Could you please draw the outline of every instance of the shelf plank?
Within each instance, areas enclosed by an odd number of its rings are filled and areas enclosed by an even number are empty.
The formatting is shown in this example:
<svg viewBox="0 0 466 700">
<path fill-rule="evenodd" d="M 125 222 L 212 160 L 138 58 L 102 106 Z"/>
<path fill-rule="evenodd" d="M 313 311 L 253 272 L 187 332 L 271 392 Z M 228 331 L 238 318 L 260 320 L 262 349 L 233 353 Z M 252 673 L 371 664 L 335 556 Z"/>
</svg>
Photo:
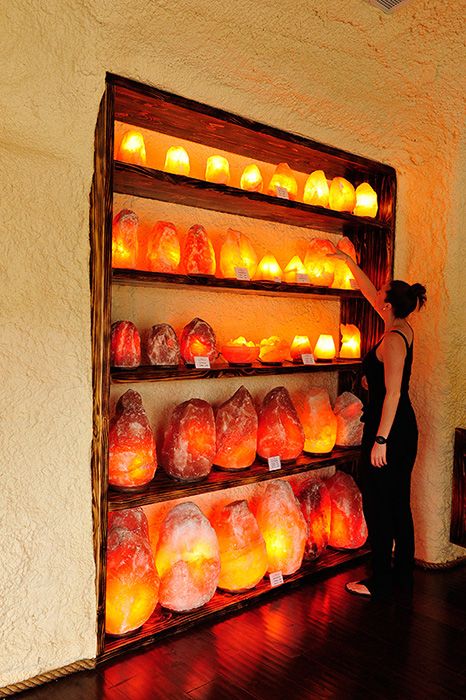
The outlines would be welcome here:
<svg viewBox="0 0 466 700">
<path fill-rule="evenodd" d="M 342 234 L 350 226 L 369 226 L 375 230 L 387 230 L 387 224 L 367 217 L 358 217 L 346 212 L 339 212 L 255 192 L 249 192 L 225 185 L 216 184 L 181 175 L 172 174 L 149 168 L 115 161 L 113 177 L 114 192 L 139 197 L 160 200 L 192 207 L 211 210 L 253 218 L 272 221 L 331 233 Z"/>
<path fill-rule="evenodd" d="M 313 457 L 308 455 L 302 455 L 293 463 L 282 465 L 281 470 L 269 471 L 267 464 L 258 460 L 249 468 L 241 471 L 226 471 L 214 470 L 204 479 L 194 482 L 180 482 L 172 479 L 166 475 L 161 466 L 158 467 L 155 477 L 143 490 L 137 492 L 108 489 L 108 506 L 110 511 L 120 510 L 142 506 L 186 497 L 190 497 L 204 493 L 228 489 L 249 484 L 276 479 L 282 476 L 288 476 L 353 461 L 359 457 L 359 447 L 354 448 L 336 448 L 329 455 Z"/>
</svg>

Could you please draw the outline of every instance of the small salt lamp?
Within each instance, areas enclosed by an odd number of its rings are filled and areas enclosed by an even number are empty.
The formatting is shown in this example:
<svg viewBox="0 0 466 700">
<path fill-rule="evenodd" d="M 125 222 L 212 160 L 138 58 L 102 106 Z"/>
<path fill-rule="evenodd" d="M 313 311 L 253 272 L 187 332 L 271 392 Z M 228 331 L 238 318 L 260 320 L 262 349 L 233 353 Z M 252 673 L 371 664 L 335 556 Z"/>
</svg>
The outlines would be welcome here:
<svg viewBox="0 0 466 700">
<path fill-rule="evenodd" d="M 291 200 L 296 200 L 297 196 L 298 186 L 296 179 L 294 176 L 293 172 L 287 163 L 279 163 L 277 166 L 268 186 L 267 194 L 273 196 L 277 196 L 277 187 L 286 190 L 288 194 L 288 198 Z"/>
<path fill-rule="evenodd" d="M 334 412 L 337 419 L 337 430 L 336 445 L 343 447 L 351 447 L 361 445 L 364 424 L 361 421 L 363 410 L 363 404 L 360 399 L 350 392 L 344 392 L 337 397 L 334 407 Z"/>
<path fill-rule="evenodd" d="M 329 194 L 329 207 L 333 210 L 343 212 L 352 212 L 355 206 L 356 202 L 355 190 L 353 186 L 349 181 L 342 177 L 334 177 L 330 185 Z"/>
<path fill-rule="evenodd" d="M 277 456 L 284 462 L 295 460 L 302 453 L 304 442 L 304 432 L 298 415 L 286 387 L 275 387 L 264 397 L 259 411 L 258 440 L 257 453 L 262 459 L 267 460 L 271 457 Z"/>
<path fill-rule="evenodd" d="M 357 287 L 357 285 L 353 275 L 347 264 L 342 260 L 334 259 L 334 280 L 331 288 L 348 289 L 353 289 Z M 346 237 L 342 237 L 336 247 L 351 257 L 355 262 L 357 261 L 355 248 L 352 242 Z"/>
<path fill-rule="evenodd" d="M 132 164 L 145 166 L 146 162 L 146 149 L 143 135 L 139 132 L 134 130 L 128 130 L 123 134 L 117 154 L 117 160 Z"/>
<path fill-rule="evenodd" d="M 277 480 L 268 484 L 261 495 L 258 505 L 256 515 L 257 522 L 266 544 L 269 573 L 281 571 L 282 575 L 290 575 L 298 570 L 302 562 L 306 540 L 306 524 L 298 503 L 288 482 Z"/>
<path fill-rule="evenodd" d="M 138 217 L 134 211 L 123 209 L 114 217 L 112 227 L 112 268 L 126 268 L 135 269 L 138 252 L 138 233 L 139 221 Z"/>
<path fill-rule="evenodd" d="M 286 267 L 284 271 L 284 278 L 287 283 L 297 283 L 299 278 L 298 279 L 298 275 L 305 275 L 307 279 L 307 271 L 300 257 L 296 254 L 289 262 Z"/>
<path fill-rule="evenodd" d="M 266 253 L 258 264 L 254 279 L 256 280 L 280 282 L 283 274 L 281 268 L 276 259 L 271 253 Z"/>
<path fill-rule="evenodd" d="M 337 471 L 334 476 L 326 479 L 326 484 L 331 500 L 331 524 L 329 540 L 329 545 L 338 549 L 355 549 L 361 547 L 366 541 L 368 533 L 363 511 L 361 494 L 356 484 L 351 476 L 341 471 Z"/>
<path fill-rule="evenodd" d="M 356 200 L 356 204 L 352 213 L 358 216 L 376 217 L 378 209 L 377 194 L 371 186 L 367 183 L 362 183 L 357 187 L 355 192 Z"/>
<path fill-rule="evenodd" d="M 248 237 L 240 232 L 229 228 L 227 232 L 225 240 L 222 245 L 220 255 L 220 266 L 221 272 L 224 278 L 231 278 L 233 279 L 237 277 L 237 268 L 242 268 L 247 270 L 250 279 L 252 279 L 256 271 L 257 265 L 257 256 L 251 243 Z"/>
<path fill-rule="evenodd" d="M 190 172 L 190 162 L 188 153 L 182 146 L 172 146 L 167 150 L 164 167 L 165 171 L 170 173 L 189 176 Z"/>
<path fill-rule="evenodd" d="M 260 348 L 252 341 L 248 341 L 242 336 L 238 337 L 238 338 L 231 340 L 222 347 L 222 355 L 230 365 L 237 366 L 248 366 L 257 360 L 259 356 Z"/>
<path fill-rule="evenodd" d="M 296 335 L 293 340 L 291 345 L 290 352 L 291 358 L 294 363 L 302 363 L 302 354 L 311 354 L 312 351 L 309 338 L 306 336 L 302 336 Z"/>
<path fill-rule="evenodd" d="M 326 454 L 332 451 L 336 441 L 337 421 L 335 416 L 332 410 L 328 393 L 326 389 L 319 387 L 313 387 L 307 390 L 305 399 L 298 406 L 299 414 L 304 430 L 305 438 L 304 451 L 308 453 L 317 455 Z"/>
<path fill-rule="evenodd" d="M 336 350 L 334 340 L 332 335 L 326 334 L 321 334 L 318 339 L 314 349 L 314 356 L 316 361 L 331 361 L 335 358 L 336 354 Z"/>
<path fill-rule="evenodd" d="M 340 330 L 342 337 L 342 341 L 339 357 L 347 359 L 356 359 L 361 357 L 361 335 L 359 330 L 354 324 L 340 324 Z"/>
<path fill-rule="evenodd" d="M 190 227 L 185 240 L 182 254 L 181 267 L 188 275 L 215 275 L 216 267 L 216 261 L 214 249 L 210 239 L 204 227 L 200 225 L 194 225 Z"/>
<path fill-rule="evenodd" d="M 230 173 L 229 162 L 225 157 L 218 155 L 214 155 L 207 158 L 205 177 L 206 181 L 214 183 L 228 185 L 230 180 Z"/>
<path fill-rule="evenodd" d="M 109 444 L 109 484 L 114 487 L 125 489 L 139 488 L 150 482 L 154 476 L 157 466 L 156 449 L 154 435 L 144 408 L 140 394 L 132 390 L 128 390 L 119 399 L 116 405 L 114 417 L 110 421 L 108 438 Z"/>
<path fill-rule="evenodd" d="M 206 357 L 211 361 L 217 358 L 216 341 L 215 334 L 211 326 L 206 322 L 199 318 L 194 318 L 191 322 L 184 327 L 181 335 L 180 344 L 181 356 L 187 365 L 195 365 L 195 357 Z"/>
<path fill-rule="evenodd" d="M 265 542 L 253 513 L 249 509 L 247 502 L 243 499 L 227 504 L 214 519 L 213 524 L 218 540 L 221 567 L 218 587 L 224 590 L 235 592 L 251 589 L 256 586 L 266 573 L 268 565 L 267 552 Z"/>
<path fill-rule="evenodd" d="M 263 184 L 263 180 L 261 172 L 259 168 L 256 164 L 248 164 L 244 169 L 241 177 L 240 184 L 241 189 L 248 191 L 255 192 L 262 192 Z"/>
<path fill-rule="evenodd" d="M 307 525 L 307 538 L 305 550 L 305 558 L 309 560 L 313 560 L 319 557 L 327 547 L 330 533 L 331 519 L 331 501 L 329 493 L 324 481 L 317 477 L 314 477 L 304 482 L 301 486 L 297 495 L 305 521 Z"/>
<path fill-rule="evenodd" d="M 180 244 L 176 227 L 172 223 L 165 221 L 157 221 L 149 234 L 147 246 L 147 257 L 148 269 L 152 271 L 166 273 L 173 273 L 177 272 L 180 262 L 181 253 L 180 250 Z"/>
<path fill-rule="evenodd" d="M 324 207 L 328 207 L 329 201 L 329 188 L 325 173 L 321 170 L 316 170 L 310 174 L 306 181 L 304 191 L 303 202 L 310 205 L 315 205 Z"/>
<path fill-rule="evenodd" d="M 327 253 L 334 253 L 335 249 L 334 245 L 326 239 L 312 239 L 309 243 L 307 251 L 305 256 L 304 263 L 311 284 L 321 286 L 331 286 L 334 280 L 334 259 L 327 257 Z"/>
<path fill-rule="evenodd" d="M 231 470 L 238 470 L 247 468 L 254 462 L 256 455 L 258 420 L 256 411 L 252 397 L 245 387 L 241 386 L 232 397 L 221 405 L 216 411 L 216 455 L 213 463 L 222 469 Z"/>
<path fill-rule="evenodd" d="M 156 550 L 155 561 L 160 580 L 159 600 L 162 606 L 171 610 L 179 612 L 193 610 L 204 605 L 213 597 L 218 583 L 220 571 L 220 556 L 216 533 L 197 505 L 192 502 L 184 502 L 171 509 L 161 524 Z"/>
<path fill-rule="evenodd" d="M 282 364 L 289 357 L 290 347 L 288 343 L 277 336 L 271 336 L 267 338 L 260 340 L 260 351 L 259 358 L 262 363 L 267 364 Z"/>
<path fill-rule="evenodd" d="M 150 545 L 147 519 L 141 508 L 109 512 L 107 547 L 106 599 L 105 608 L 105 628 L 107 633 L 115 636 L 124 635 L 141 627 L 151 616 L 158 602 L 159 580 L 155 567 L 152 550 Z"/>
<path fill-rule="evenodd" d="M 152 326 L 146 338 L 145 345 L 145 351 L 151 365 L 159 366 L 163 367 L 178 366 L 181 358 L 178 339 L 174 330 L 169 324 L 162 323 Z"/>
<path fill-rule="evenodd" d="M 114 367 L 136 367 L 140 365 L 141 359 L 141 345 L 139 333 L 135 325 L 129 321 L 117 321 L 111 325 L 111 365 Z"/>
</svg>

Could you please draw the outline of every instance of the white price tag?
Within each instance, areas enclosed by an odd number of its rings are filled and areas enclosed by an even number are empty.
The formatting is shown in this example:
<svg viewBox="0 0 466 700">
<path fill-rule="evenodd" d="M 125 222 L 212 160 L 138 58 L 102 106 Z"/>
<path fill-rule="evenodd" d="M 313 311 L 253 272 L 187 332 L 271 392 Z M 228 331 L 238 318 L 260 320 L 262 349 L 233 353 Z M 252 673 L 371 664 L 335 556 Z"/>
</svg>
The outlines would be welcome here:
<svg viewBox="0 0 466 700">
<path fill-rule="evenodd" d="M 269 471 L 272 471 L 281 469 L 281 460 L 279 456 L 268 457 L 268 463 Z"/>
<path fill-rule="evenodd" d="M 250 275 L 248 269 L 244 267 L 235 267 L 235 275 L 237 280 L 251 281 L 250 280 Z"/>
<path fill-rule="evenodd" d="M 304 365 L 311 365 L 315 364 L 315 360 L 313 354 L 311 353 L 306 353 L 301 355 L 302 360 Z"/>
<path fill-rule="evenodd" d="M 310 280 L 309 281 L 309 276 L 305 273 L 297 273 L 296 278 L 296 282 L 299 284 L 309 284 Z"/>
<path fill-rule="evenodd" d="M 276 184 L 275 188 L 276 196 L 280 198 L 287 199 L 289 199 L 289 194 L 287 189 Z"/>
<path fill-rule="evenodd" d="M 210 360 L 208 357 L 198 356 L 193 358 L 195 359 L 194 360 L 195 368 L 200 369 L 208 369 L 212 366 L 210 364 Z"/>
<path fill-rule="evenodd" d="M 269 574 L 270 583 L 271 587 L 276 587 L 283 584 L 284 583 L 282 571 L 277 571 L 279 572 L 274 572 Z"/>
<path fill-rule="evenodd" d="M 282 279 L 281 281 L 281 278 L 277 277 L 274 277 L 274 282 L 279 283 L 281 283 Z"/>
</svg>

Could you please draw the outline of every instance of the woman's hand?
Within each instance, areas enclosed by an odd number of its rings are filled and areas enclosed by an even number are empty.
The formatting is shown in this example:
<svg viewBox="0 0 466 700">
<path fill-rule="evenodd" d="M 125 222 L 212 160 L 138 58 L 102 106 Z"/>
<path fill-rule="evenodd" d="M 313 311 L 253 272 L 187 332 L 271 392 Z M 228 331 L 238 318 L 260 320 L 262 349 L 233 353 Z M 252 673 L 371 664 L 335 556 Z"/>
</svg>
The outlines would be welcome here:
<svg viewBox="0 0 466 700">
<path fill-rule="evenodd" d="M 371 453 L 371 462 L 372 466 L 379 468 L 383 467 L 387 464 L 386 457 L 386 444 L 382 444 L 374 443 Z"/>
<path fill-rule="evenodd" d="M 337 248 L 336 249 L 335 247 L 334 252 L 325 254 L 327 258 L 328 257 L 336 258 L 345 262 L 346 262 L 351 259 L 349 255 Z"/>
</svg>

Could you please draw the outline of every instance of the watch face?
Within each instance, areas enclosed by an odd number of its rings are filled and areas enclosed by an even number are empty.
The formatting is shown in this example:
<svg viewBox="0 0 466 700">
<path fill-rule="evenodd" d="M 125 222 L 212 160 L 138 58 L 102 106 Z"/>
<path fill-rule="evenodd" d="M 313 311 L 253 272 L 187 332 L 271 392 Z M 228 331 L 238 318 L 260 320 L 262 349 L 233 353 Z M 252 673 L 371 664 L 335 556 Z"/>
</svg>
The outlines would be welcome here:
<svg viewBox="0 0 466 700">
<path fill-rule="evenodd" d="M 376 436 L 375 441 L 379 444 L 386 444 L 387 441 L 386 440 L 383 436 Z"/>
</svg>

